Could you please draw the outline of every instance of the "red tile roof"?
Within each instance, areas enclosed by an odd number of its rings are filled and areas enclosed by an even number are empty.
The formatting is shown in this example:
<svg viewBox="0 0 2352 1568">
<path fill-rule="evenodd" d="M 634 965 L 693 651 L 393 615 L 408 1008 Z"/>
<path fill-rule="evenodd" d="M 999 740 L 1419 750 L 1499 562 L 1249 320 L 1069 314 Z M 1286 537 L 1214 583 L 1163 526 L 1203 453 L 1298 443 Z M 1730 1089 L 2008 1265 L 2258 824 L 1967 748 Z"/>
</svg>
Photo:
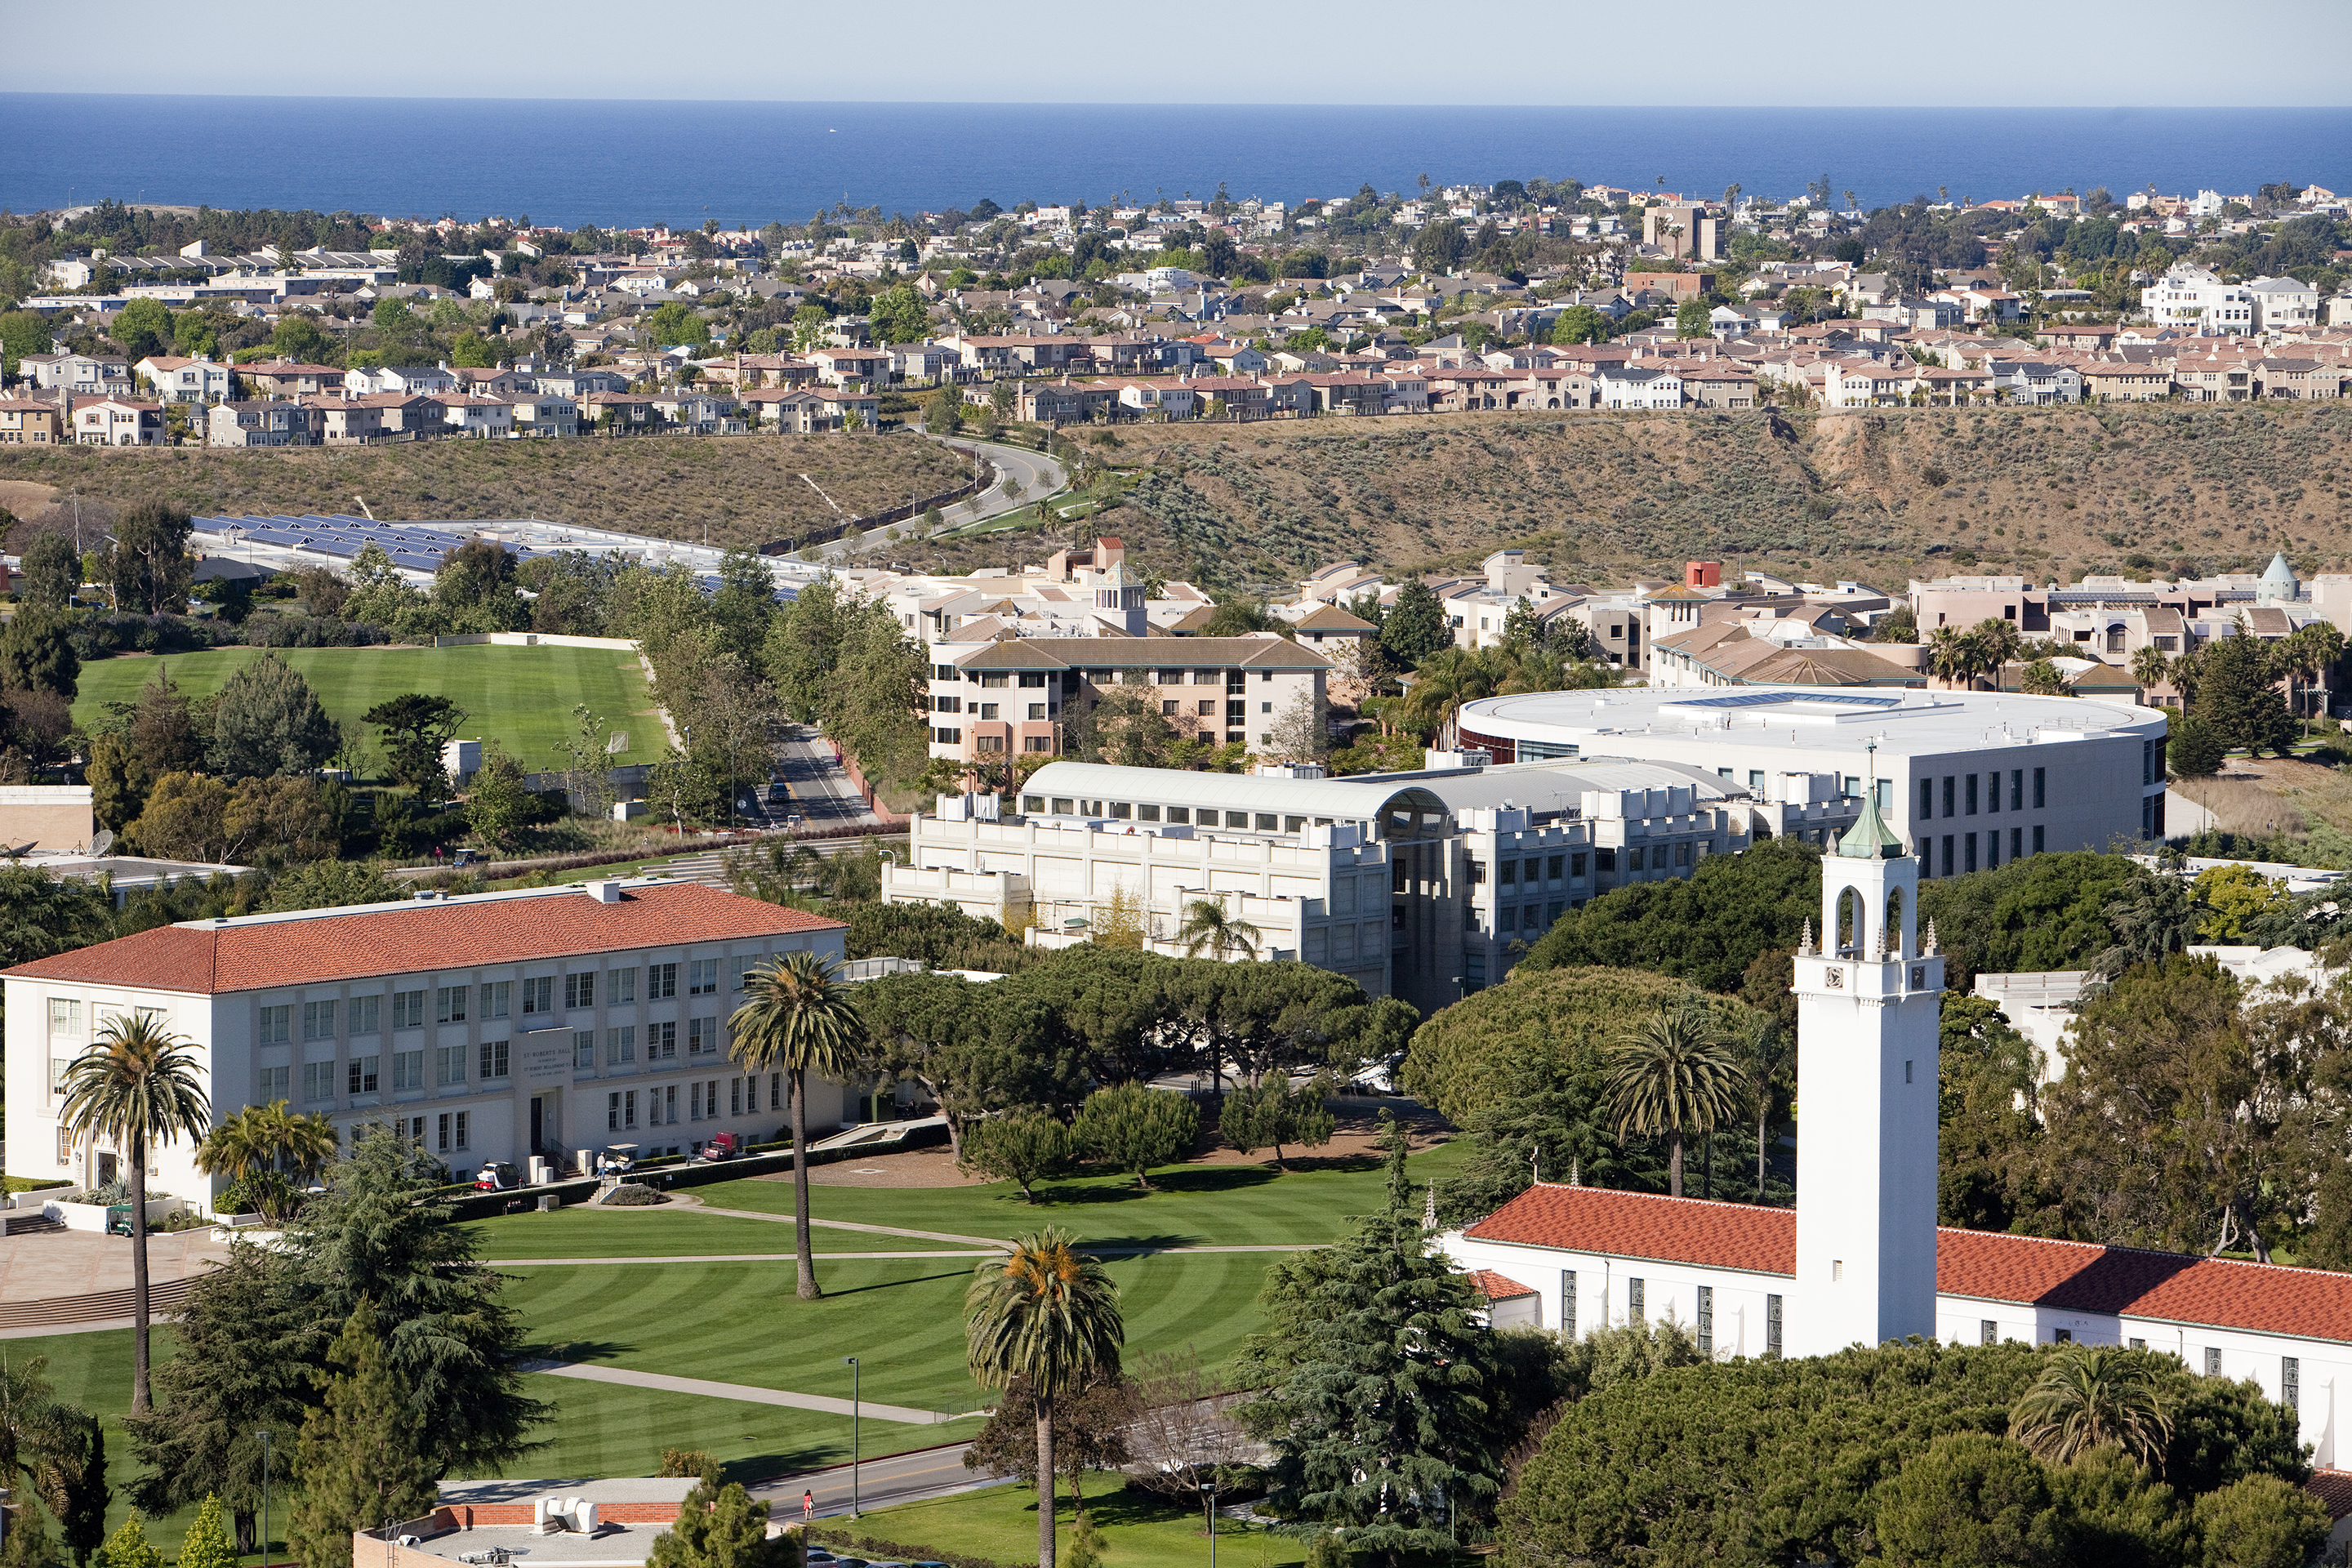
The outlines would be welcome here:
<svg viewBox="0 0 2352 1568">
<path fill-rule="evenodd" d="M 1478 1269 L 1471 1271 L 1471 1279 L 1479 1295 L 1490 1303 L 1536 1295 L 1534 1289 L 1494 1270 Z"/>
<path fill-rule="evenodd" d="M 2084 1243 L 1938 1227 L 1937 1289 L 1943 1295 L 2352 1343 L 2352 1275 Z M 1790 1210 L 1548 1184 L 1530 1189 L 1465 1233 L 1474 1239 L 1778 1275 L 1794 1272 L 1795 1214 Z"/>
<path fill-rule="evenodd" d="M 2339 1521 L 2352 1512 L 2352 1471 L 2315 1468 L 2305 1489 L 2327 1508 L 2331 1520 Z"/>
<path fill-rule="evenodd" d="M 571 955 L 845 929 L 841 922 L 697 884 L 628 886 L 618 902 L 606 904 L 581 891 L 561 890 L 522 898 L 492 895 L 287 919 L 207 921 L 163 927 L 1 971 L 5 978 L 110 984 L 205 994 L 552 959 Z"/>
</svg>

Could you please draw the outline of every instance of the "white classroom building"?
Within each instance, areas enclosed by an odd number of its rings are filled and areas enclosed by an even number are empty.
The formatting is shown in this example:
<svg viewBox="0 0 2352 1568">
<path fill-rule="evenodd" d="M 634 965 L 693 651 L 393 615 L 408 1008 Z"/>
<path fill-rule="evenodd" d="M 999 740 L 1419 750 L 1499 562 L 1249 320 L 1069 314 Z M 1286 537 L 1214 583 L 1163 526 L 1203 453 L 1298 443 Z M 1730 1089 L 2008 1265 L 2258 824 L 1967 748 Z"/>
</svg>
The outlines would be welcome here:
<svg viewBox="0 0 2352 1568">
<path fill-rule="evenodd" d="M 1439 1244 L 1478 1279 L 1496 1325 L 1528 1324 L 1571 1333 L 1672 1314 L 1710 1355 L 1815 1354 L 1917 1334 L 1960 1344 L 2014 1341 L 2139 1346 L 2173 1352 L 2204 1373 L 2254 1381 L 2270 1398 L 2292 1407 L 2321 1468 L 2352 1458 L 2335 1418 L 2352 1412 L 2352 1275 L 1937 1226 L 1938 1013 L 1945 965 L 1915 918 L 1919 866 L 1865 795 L 1862 818 L 1825 860 L 1819 934 L 1794 961 L 1801 1032 L 1797 1206 L 1790 1210 L 1542 1183 Z"/>
<path fill-rule="evenodd" d="M 247 1106 L 284 1100 L 294 1111 L 327 1115 L 342 1137 L 389 1122 L 461 1175 L 486 1161 L 522 1164 L 538 1153 L 560 1170 L 610 1142 L 635 1142 L 646 1154 L 694 1152 L 719 1131 L 772 1136 L 785 1116 L 781 1074 L 746 1075 L 728 1056 L 728 1017 L 740 1004 L 744 972 L 799 950 L 841 963 L 846 928 L 837 921 L 696 884 L 641 879 L 307 911 L 178 922 L 2 971 L 13 1169 L 100 1186 L 122 1175 L 121 1151 L 68 1136 L 58 1121 L 65 1072 L 114 1016 L 151 1011 L 192 1045 L 215 1125 Z M 194 1148 L 184 1142 L 150 1150 L 150 1184 L 209 1212 L 219 1184 L 195 1168 Z M 844 1089 L 811 1079 L 809 1122 L 829 1127 L 842 1119 Z"/>
</svg>

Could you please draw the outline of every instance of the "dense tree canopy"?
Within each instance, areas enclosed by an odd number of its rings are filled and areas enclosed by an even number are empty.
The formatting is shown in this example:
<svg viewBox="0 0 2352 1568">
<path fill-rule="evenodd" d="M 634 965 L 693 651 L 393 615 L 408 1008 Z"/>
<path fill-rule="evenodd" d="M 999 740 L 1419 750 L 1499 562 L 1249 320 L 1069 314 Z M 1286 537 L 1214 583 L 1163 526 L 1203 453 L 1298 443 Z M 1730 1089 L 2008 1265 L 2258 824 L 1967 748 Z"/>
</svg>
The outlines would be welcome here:
<svg viewBox="0 0 2352 1568">
<path fill-rule="evenodd" d="M 1759 844 L 1739 855 L 1707 858 L 1689 878 L 1643 882 L 1614 889 L 1564 915 L 1531 947 L 1517 970 L 1588 966 L 1651 970 L 1688 981 L 1702 990 L 1735 993 L 1748 964 L 1768 949 L 1794 947 L 1805 921 L 1820 910 L 1821 853 L 1801 841 L 1784 838 Z"/>
</svg>

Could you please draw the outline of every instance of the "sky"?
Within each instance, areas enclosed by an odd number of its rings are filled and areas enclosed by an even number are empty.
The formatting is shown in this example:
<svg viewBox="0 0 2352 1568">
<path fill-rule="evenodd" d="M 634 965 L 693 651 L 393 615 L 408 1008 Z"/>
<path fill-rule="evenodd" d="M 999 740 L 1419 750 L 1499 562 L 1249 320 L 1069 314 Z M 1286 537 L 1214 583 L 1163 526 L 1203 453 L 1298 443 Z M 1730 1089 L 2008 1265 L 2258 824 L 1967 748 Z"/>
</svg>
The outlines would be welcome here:
<svg viewBox="0 0 2352 1568">
<path fill-rule="evenodd" d="M 2273 0 L 2254 13 L 2215 12 L 2207 0 L 1997 0 L 1965 7 L 1834 0 L 1778 11 L 1746 0 L 1691 0 L 1668 7 L 1534 0 L 1360 0 L 1344 6 L 1190 0 L 1183 6 L 1070 5 L 1066 0 L 900 0 L 886 7 L 803 1 L 671 13 L 618 0 L 569 0 L 555 8 L 505 0 L 421 0 L 310 7 L 286 24 L 115 27 L 94 51 L 79 8 L 37 0 L 0 0 L 0 90 L 241 95 L 865 101 L 1578 105 L 2344 107 L 2352 103 L 2352 2 Z"/>
</svg>

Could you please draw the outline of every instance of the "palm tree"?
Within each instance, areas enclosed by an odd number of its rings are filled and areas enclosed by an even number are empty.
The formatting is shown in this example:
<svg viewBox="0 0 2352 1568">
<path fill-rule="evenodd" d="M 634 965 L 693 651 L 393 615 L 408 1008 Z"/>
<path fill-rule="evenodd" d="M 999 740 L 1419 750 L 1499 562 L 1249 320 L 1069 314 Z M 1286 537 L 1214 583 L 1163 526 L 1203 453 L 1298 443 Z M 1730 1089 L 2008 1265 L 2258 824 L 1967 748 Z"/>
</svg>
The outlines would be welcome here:
<svg viewBox="0 0 2352 1568">
<path fill-rule="evenodd" d="M 1051 1226 L 1017 1241 L 1007 1258 L 982 1262 L 975 1270 L 966 1296 L 968 1366 L 982 1386 L 1002 1390 L 1019 1379 L 1032 1390 L 1036 1410 L 1039 1513 L 1039 1568 L 1053 1568 L 1055 1555 L 1054 1404 L 1094 1381 L 1118 1377 L 1125 1331 L 1116 1287 L 1098 1260 L 1076 1254 L 1069 1236 Z"/>
<path fill-rule="evenodd" d="M 286 1217 L 278 1210 L 289 1210 L 298 1197 L 296 1187 L 316 1177 L 335 1157 L 339 1145 L 332 1124 L 325 1116 L 289 1112 L 289 1102 L 280 1099 L 264 1106 L 246 1106 L 215 1126 L 198 1147 L 194 1163 L 203 1173 L 248 1184 L 259 1209 L 276 1218 Z"/>
<path fill-rule="evenodd" d="M 820 1299 L 812 1250 L 807 1155 L 806 1079 L 811 1071 L 840 1083 L 862 1069 L 867 1028 L 830 963 L 811 951 L 782 954 L 770 967 L 746 972 L 743 986 L 749 999 L 730 1017 L 730 1057 L 753 1073 L 781 1070 L 786 1075 L 793 1142 L 798 1296 L 804 1300 Z"/>
<path fill-rule="evenodd" d="M 133 1414 L 150 1410 L 149 1343 L 151 1300 L 144 1211 L 148 1152 L 151 1142 L 172 1143 L 184 1135 L 193 1142 L 204 1137 L 212 1113 L 192 1042 L 168 1033 L 157 1013 L 144 1010 L 109 1019 L 100 1031 L 95 1046 L 68 1068 L 59 1121 L 73 1138 L 109 1141 L 128 1153 L 134 1299 Z"/>
<path fill-rule="evenodd" d="M 1668 1138 L 1671 1195 L 1683 1196 L 1684 1147 L 1687 1133 L 1708 1131 L 1740 1110 L 1742 1073 L 1708 1016 L 1687 1004 L 1664 1008 L 1608 1049 L 1609 1073 L 1605 1086 L 1621 1141 L 1629 1133 Z"/>
<path fill-rule="evenodd" d="M 1963 634 L 1956 628 L 1945 626 L 1931 631 L 1927 638 L 1927 660 L 1930 669 L 1950 688 L 1973 674 L 1973 651 Z"/>
<path fill-rule="evenodd" d="M 2133 655 L 2129 668 L 2135 681 L 2145 690 L 2160 684 L 2168 678 L 2168 661 L 2161 650 L 2151 644 L 2143 646 Z"/>
<path fill-rule="evenodd" d="M 1977 644 L 1984 661 L 1984 668 L 1995 670 L 2016 659 L 2023 647 L 2024 640 L 2014 623 L 2002 617 L 1988 617 L 1978 624 L 1967 636 Z"/>
<path fill-rule="evenodd" d="M 1262 932 L 1258 927 L 1228 912 L 1221 901 L 1212 899 L 1194 899 L 1187 906 L 1174 940 L 1182 944 L 1187 957 L 1198 958 L 1204 951 L 1213 958 L 1223 959 L 1230 955 L 1255 958 Z"/>
<path fill-rule="evenodd" d="M 1739 1064 L 1756 1114 L 1757 1142 L 1756 1193 L 1759 1203 L 1764 1200 L 1767 1172 L 1767 1137 L 1777 1075 L 1789 1059 L 1793 1041 L 1783 1037 L 1776 1017 L 1759 1012 L 1743 1032 L 1740 1040 Z"/>
<path fill-rule="evenodd" d="M 2116 1348 L 2066 1350 L 2055 1355 L 2011 1411 L 2009 1434 L 2046 1463 L 2065 1464 L 2095 1447 L 2116 1447 L 2144 1465 L 2159 1460 L 2171 1436 L 2171 1416 L 2147 1371 L 2145 1357 Z"/>
</svg>

